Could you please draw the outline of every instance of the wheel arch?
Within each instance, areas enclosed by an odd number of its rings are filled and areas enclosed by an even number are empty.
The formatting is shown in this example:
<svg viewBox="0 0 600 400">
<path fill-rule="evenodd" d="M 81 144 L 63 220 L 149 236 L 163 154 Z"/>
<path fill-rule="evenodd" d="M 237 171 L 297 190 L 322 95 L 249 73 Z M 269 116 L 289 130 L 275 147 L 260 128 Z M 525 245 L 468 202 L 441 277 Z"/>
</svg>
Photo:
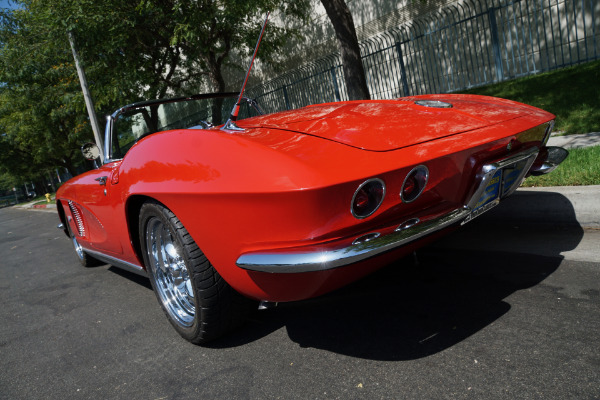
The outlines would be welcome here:
<svg viewBox="0 0 600 400">
<path fill-rule="evenodd" d="M 127 226 L 132 247 L 138 259 L 144 268 L 144 258 L 142 252 L 139 234 L 139 221 L 140 211 L 143 204 L 149 201 L 159 202 L 157 200 L 149 196 L 143 195 L 132 195 L 127 199 L 125 213 Z"/>
<path fill-rule="evenodd" d="M 67 237 L 71 238 L 70 237 L 68 226 L 68 222 L 66 216 L 65 210 L 61 200 L 58 200 L 56 203 L 57 207 L 57 211 L 59 216 L 59 219 L 63 226 L 63 231 Z"/>
</svg>

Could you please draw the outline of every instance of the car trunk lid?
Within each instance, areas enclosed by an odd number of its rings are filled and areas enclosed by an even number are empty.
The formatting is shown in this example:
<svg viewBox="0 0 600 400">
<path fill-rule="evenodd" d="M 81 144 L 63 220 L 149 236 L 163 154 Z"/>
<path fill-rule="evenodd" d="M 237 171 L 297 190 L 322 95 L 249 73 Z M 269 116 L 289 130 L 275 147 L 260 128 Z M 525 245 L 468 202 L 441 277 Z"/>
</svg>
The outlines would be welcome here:
<svg viewBox="0 0 600 400">
<path fill-rule="evenodd" d="M 484 97 L 475 99 L 471 96 L 450 95 L 446 97 L 440 96 L 419 96 L 394 100 L 357 101 L 334 103 L 328 103 L 240 121 L 240 126 L 250 128 L 259 127 L 289 130 L 323 138 L 366 150 L 377 151 L 389 151 L 493 125 L 528 114 L 530 110 L 528 106 Z M 442 101 L 452 104 L 450 108 L 438 108 L 418 105 L 415 100 L 431 100 Z"/>
</svg>

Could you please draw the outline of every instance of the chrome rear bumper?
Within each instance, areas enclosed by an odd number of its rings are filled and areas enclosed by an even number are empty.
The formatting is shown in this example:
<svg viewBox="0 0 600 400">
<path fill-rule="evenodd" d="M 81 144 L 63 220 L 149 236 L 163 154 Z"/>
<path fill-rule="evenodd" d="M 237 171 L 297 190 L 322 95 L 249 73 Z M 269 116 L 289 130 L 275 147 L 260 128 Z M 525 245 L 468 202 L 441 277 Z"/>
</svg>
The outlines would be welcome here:
<svg viewBox="0 0 600 400">
<path fill-rule="evenodd" d="M 559 147 L 546 147 L 542 149 L 543 157 L 540 163 L 536 163 L 531 170 L 529 174 L 536 176 L 542 175 L 551 172 L 561 163 L 566 159 L 569 153 L 566 149 Z"/>
<path fill-rule="evenodd" d="M 465 208 L 456 210 L 436 219 L 421 223 L 409 228 L 378 237 L 369 241 L 337 249 L 329 250 L 324 247 L 322 251 L 300 252 L 271 252 L 249 253 L 240 256 L 237 261 L 237 266 L 244 269 L 255 271 L 274 273 L 297 273 L 322 271 L 340 267 L 370 258 L 408 243 L 458 222 L 467 217 L 471 211 Z"/>
<path fill-rule="evenodd" d="M 464 206 L 441 216 L 406 227 L 402 225 L 394 231 L 386 235 L 376 236 L 370 240 L 354 244 L 335 247 L 330 243 L 311 247 L 310 250 L 294 249 L 287 249 L 247 253 L 240 256 L 236 263 L 238 267 L 248 270 L 271 273 L 299 273 L 324 271 L 352 264 L 381 254 L 407 244 L 459 222 L 465 223 L 493 207 L 503 198 L 513 193 L 521 183 L 538 155 L 538 148 L 532 148 L 515 155 L 484 165 L 477 177 L 479 183 L 474 193 Z M 486 191 L 490 182 L 499 170 L 515 169 L 517 165 L 521 166 L 516 173 L 508 180 L 503 179 L 497 199 L 481 207 L 479 201 Z"/>
</svg>

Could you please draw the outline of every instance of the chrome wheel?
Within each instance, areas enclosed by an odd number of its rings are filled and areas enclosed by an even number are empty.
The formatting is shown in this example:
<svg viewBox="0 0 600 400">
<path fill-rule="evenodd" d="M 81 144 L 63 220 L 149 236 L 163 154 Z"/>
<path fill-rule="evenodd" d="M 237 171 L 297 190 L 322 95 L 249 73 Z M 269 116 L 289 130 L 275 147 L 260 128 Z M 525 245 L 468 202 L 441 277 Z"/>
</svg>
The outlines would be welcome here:
<svg viewBox="0 0 600 400">
<path fill-rule="evenodd" d="M 83 249 L 77 240 L 75 236 L 76 235 L 71 234 L 72 242 L 76 253 L 81 262 L 83 259 L 84 261 L 84 254 L 85 256 Z"/>
<path fill-rule="evenodd" d="M 96 266 L 102 264 L 98 260 L 92 257 L 86 252 L 77 239 L 76 235 L 72 231 L 70 227 L 68 227 L 69 235 L 71 239 L 77 258 L 80 264 L 84 267 L 91 267 Z"/>
<path fill-rule="evenodd" d="M 192 283 L 181 248 L 174 240 L 173 234 L 160 218 L 154 217 L 148 220 L 145 233 L 147 254 L 152 277 L 154 281 L 156 290 L 159 298 L 172 320 L 184 327 L 189 327 L 193 324 L 196 311 Z"/>
<path fill-rule="evenodd" d="M 245 319 L 256 307 L 256 303 L 242 296 L 226 283 L 200 249 L 180 220 L 166 206 L 154 201 L 147 201 L 141 206 L 139 214 L 139 230 L 140 246 L 145 266 L 156 296 L 169 321 L 181 336 L 192 343 L 200 344 L 219 337 L 242 324 Z"/>
</svg>

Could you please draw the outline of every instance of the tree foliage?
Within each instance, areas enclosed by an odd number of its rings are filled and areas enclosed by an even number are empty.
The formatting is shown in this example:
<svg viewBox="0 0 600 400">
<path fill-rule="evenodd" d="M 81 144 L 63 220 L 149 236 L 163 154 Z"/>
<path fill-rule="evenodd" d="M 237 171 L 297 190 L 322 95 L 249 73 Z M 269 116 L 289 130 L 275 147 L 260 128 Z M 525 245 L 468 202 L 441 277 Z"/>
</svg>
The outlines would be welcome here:
<svg viewBox="0 0 600 400">
<path fill-rule="evenodd" d="M 81 157 L 78 150 L 82 143 L 93 139 L 66 32 L 73 32 L 98 114 L 108 114 L 119 106 L 139 100 L 209 91 L 224 91 L 227 87 L 225 72 L 243 70 L 248 61 L 266 12 L 277 10 L 281 19 L 305 20 L 310 0 L 139 0 L 135 1 L 109 0 L 14 0 L 20 8 L 0 11 L 0 147 L 0 173 L 9 171 L 23 177 L 40 168 L 66 167 L 73 175 Z M 266 62 L 275 63 L 288 37 L 297 33 L 281 25 L 270 24 L 258 57 Z"/>
<path fill-rule="evenodd" d="M 36 169 L 53 168 L 61 165 L 74 174 L 74 158 L 81 141 L 88 135 L 89 127 L 81 106 L 82 97 L 72 62 L 68 57 L 68 47 L 61 47 L 43 36 L 44 32 L 36 29 L 41 24 L 37 17 L 18 9 L 13 15 L 4 13 L 0 39 L 2 46 L 0 54 L 0 121 L 2 154 L 0 158 L 0 167 L 4 172 L 9 171 L 19 176 L 27 177 Z"/>
</svg>

